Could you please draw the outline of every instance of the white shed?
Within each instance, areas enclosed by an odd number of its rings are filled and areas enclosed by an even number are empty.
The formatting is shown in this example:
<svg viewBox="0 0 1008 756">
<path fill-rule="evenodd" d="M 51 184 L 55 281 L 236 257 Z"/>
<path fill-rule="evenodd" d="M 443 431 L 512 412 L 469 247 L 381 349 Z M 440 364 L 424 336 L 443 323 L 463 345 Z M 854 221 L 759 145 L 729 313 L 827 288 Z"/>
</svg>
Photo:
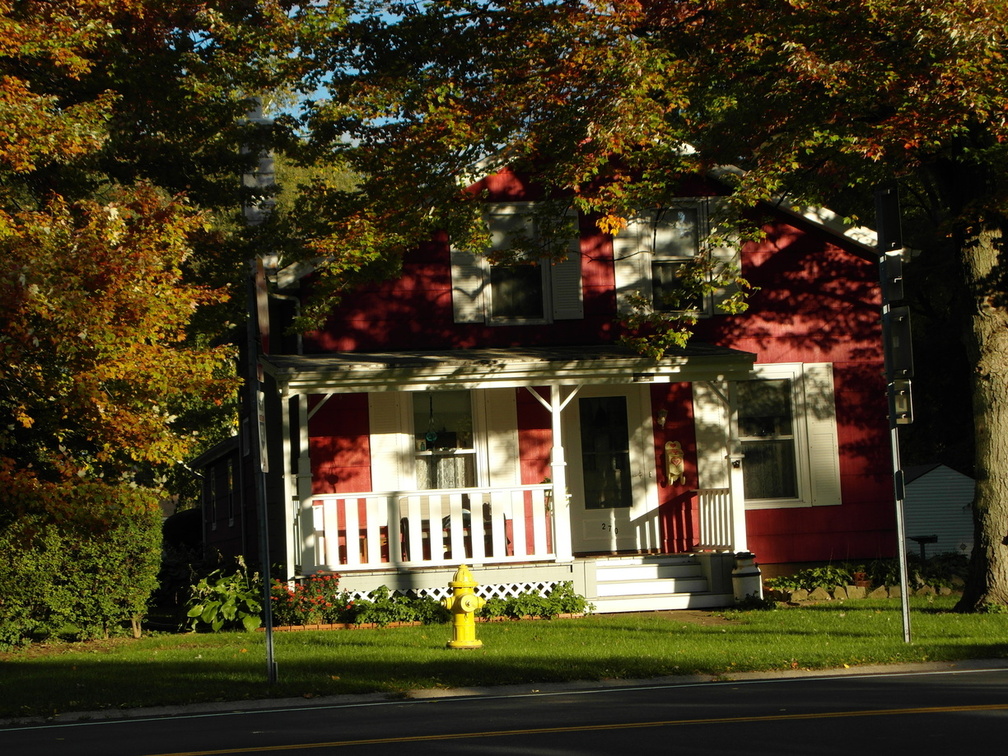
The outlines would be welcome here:
<svg viewBox="0 0 1008 756">
<path fill-rule="evenodd" d="M 975 483 L 973 479 L 945 465 L 937 463 L 910 468 L 904 471 L 905 483 L 904 517 L 908 552 L 920 554 L 922 545 L 927 556 L 949 552 L 970 555 L 973 543 L 973 526 L 971 506 L 974 495 Z"/>
</svg>

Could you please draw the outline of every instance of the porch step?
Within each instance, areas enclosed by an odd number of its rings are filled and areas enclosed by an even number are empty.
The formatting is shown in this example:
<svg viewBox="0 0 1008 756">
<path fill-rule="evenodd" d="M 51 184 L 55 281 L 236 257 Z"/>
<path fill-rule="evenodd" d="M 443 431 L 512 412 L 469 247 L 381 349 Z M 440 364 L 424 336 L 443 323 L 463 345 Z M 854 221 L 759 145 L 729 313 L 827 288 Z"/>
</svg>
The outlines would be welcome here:
<svg viewBox="0 0 1008 756">
<path fill-rule="evenodd" d="M 708 581 L 702 576 L 692 576 L 660 579 L 609 580 L 597 582 L 596 591 L 599 598 L 621 596 L 707 592 L 708 588 Z"/>
<path fill-rule="evenodd" d="M 608 583 L 620 583 L 632 581 L 689 580 L 703 577 L 703 570 L 699 560 L 693 555 L 668 555 L 654 556 L 644 555 L 640 556 L 603 558 L 595 561 L 596 582 L 600 585 Z"/>
<path fill-rule="evenodd" d="M 597 598 L 591 600 L 595 607 L 596 614 L 610 613 L 688 609 L 710 609 L 730 606 L 735 602 L 732 594 L 693 593 L 691 594 L 678 594 Z"/>
<path fill-rule="evenodd" d="M 600 582 L 620 582 L 638 580 L 685 579 L 702 577 L 702 568 L 697 560 L 689 558 L 671 558 L 663 560 L 642 561 L 635 557 L 633 561 L 615 561 L 597 562 L 596 567 L 596 579 Z"/>
<path fill-rule="evenodd" d="M 598 613 L 668 610 L 695 608 L 714 608 L 733 604 L 733 596 L 711 593 L 709 584 L 699 559 L 691 555 L 665 555 L 603 558 L 595 561 L 595 595 L 589 598 Z"/>
</svg>

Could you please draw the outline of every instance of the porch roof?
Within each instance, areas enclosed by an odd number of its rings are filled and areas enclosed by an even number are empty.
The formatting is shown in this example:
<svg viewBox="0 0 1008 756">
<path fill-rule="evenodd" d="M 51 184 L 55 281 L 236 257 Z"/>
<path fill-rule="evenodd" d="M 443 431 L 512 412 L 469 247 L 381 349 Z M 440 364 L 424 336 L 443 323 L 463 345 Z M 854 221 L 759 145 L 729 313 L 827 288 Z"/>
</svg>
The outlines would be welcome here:
<svg viewBox="0 0 1008 756">
<path fill-rule="evenodd" d="M 396 391 L 413 391 L 534 386 L 637 383 L 644 382 L 665 383 L 747 378 L 757 355 L 748 352 L 700 343 L 692 343 L 656 361 L 615 345 L 556 347 L 525 347 L 377 353 L 330 353 L 322 355 L 271 355 L 261 358 L 265 371 L 274 377 L 281 389 L 296 393 Z"/>
</svg>

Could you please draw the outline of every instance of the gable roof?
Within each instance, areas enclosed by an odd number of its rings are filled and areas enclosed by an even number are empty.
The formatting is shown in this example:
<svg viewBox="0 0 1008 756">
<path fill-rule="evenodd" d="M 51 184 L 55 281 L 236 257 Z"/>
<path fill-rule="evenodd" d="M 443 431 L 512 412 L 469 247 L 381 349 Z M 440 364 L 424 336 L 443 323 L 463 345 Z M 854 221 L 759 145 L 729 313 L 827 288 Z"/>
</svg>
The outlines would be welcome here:
<svg viewBox="0 0 1008 756">
<path fill-rule="evenodd" d="M 867 227 L 854 224 L 839 214 L 825 207 L 792 203 L 783 195 L 776 195 L 763 202 L 769 207 L 820 229 L 828 234 L 851 244 L 867 258 L 873 261 L 877 259 L 878 236 L 876 231 Z M 711 178 L 722 181 L 730 177 L 738 177 L 744 175 L 745 171 L 735 166 L 720 166 L 710 171 Z"/>
</svg>

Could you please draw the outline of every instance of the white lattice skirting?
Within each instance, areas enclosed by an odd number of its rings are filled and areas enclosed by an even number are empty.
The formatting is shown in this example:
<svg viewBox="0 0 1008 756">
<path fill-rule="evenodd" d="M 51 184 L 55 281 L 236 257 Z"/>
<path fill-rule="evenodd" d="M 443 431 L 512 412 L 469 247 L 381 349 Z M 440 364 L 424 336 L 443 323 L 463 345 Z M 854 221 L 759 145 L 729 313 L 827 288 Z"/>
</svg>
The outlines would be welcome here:
<svg viewBox="0 0 1008 756">
<path fill-rule="evenodd" d="M 552 590 L 565 581 L 553 580 L 555 581 L 543 581 L 482 585 L 478 585 L 475 589 L 475 594 L 485 599 L 495 598 L 504 599 L 518 596 L 524 593 L 537 593 L 544 597 Z M 440 600 L 451 595 L 452 589 L 447 586 L 412 589 L 404 591 L 390 591 L 390 595 L 395 596 L 409 595 L 415 597 L 424 597 Z M 368 598 L 370 591 L 347 591 L 346 594 L 354 601 Z"/>
</svg>

